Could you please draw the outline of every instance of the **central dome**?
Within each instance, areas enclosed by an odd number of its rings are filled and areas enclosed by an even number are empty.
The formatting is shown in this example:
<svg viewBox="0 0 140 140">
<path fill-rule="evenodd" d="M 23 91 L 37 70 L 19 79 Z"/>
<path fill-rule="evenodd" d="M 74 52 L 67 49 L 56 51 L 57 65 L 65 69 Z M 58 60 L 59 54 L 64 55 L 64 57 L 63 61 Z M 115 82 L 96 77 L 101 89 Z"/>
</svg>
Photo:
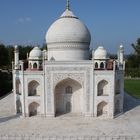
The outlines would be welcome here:
<svg viewBox="0 0 140 140">
<path fill-rule="evenodd" d="M 62 42 L 79 42 L 88 43 L 89 45 L 90 41 L 90 34 L 86 26 L 76 17 L 75 17 L 71 11 L 66 10 L 59 19 L 54 22 L 50 27 L 46 35 L 46 40 L 48 44 L 51 43 L 57 42 L 55 43 Z"/>
<path fill-rule="evenodd" d="M 55 60 L 63 61 L 64 60 L 85 60 L 89 59 L 89 47 L 91 38 L 90 33 L 87 27 L 75 16 L 71 10 L 67 9 L 66 9 L 64 13 L 60 16 L 60 18 L 53 23 L 48 30 L 48 31 L 46 34 L 46 41 L 48 49 L 48 60 L 51 60 L 52 57 Z"/>
</svg>

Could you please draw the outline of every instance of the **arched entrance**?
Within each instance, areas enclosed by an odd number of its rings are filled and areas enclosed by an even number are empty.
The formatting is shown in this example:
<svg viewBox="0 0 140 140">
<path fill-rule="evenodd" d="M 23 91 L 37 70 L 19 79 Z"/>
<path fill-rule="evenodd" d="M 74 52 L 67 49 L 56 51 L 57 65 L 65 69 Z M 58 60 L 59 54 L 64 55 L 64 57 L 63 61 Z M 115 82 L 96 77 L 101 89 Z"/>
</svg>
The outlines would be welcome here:
<svg viewBox="0 0 140 140">
<path fill-rule="evenodd" d="M 16 94 L 21 95 L 21 83 L 19 79 L 17 80 L 16 81 Z"/>
<path fill-rule="evenodd" d="M 38 68 L 37 67 L 37 63 L 34 63 L 33 66 L 34 69 Z"/>
<path fill-rule="evenodd" d="M 97 116 L 103 116 L 107 115 L 108 110 L 107 109 L 107 103 L 104 101 L 102 101 L 102 102 L 98 104 L 97 109 Z"/>
<path fill-rule="evenodd" d="M 20 99 L 17 99 L 16 102 L 17 113 L 22 113 L 22 107 Z"/>
<path fill-rule="evenodd" d="M 30 104 L 29 107 L 29 116 L 32 117 L 30 116 L 35 116 L 39 114 L 39 104 L 35 102 L 34 102 Z"/>
<path fill-rule="evenodd" d="M 70 113 L 75 113 L 79 114 L 82 113 L 82 103 L 83 91 L 82 87 L 80 83 L 72 79 L 68 78 L 64 80 L 63 80 L 56 85 L 55 89 L 54 98 L 55 114 L 56 116 L 59 115 Z"/>
<path fill-rule="evenodd" d="M 100 96 L 107 96 L 108 94 L 108 82 L 105 80 L 103 80 L 99 82 L 98 85 L 98 90 L 97 95 Z"/>
<path fill-rule="evenodd" d="M 28 96 L 40 96 L 40 92 L 41 88 L 40 90 L 40 84 L 36 81 L 35 80 L 31 81 L 28 85 Z"/>
</svg>

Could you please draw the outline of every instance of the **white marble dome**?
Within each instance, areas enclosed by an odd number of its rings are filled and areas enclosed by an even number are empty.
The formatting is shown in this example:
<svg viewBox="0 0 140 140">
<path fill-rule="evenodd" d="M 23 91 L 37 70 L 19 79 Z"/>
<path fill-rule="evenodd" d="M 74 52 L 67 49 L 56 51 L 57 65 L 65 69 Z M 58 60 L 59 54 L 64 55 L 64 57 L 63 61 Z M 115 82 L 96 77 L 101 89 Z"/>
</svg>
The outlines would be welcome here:
<svg viewBox="0 0 140 140">
<path fill-rule="evenodd" d="M 68 9 L 66 9 L 66 10 L 60 17 L 60 18 L 53 23 L 48 30 L 48 31 L 46 34 L 46 41 L 48 49 L 48 60 L 52 58 L 53 58 L 56 60 L 79 60 L 88 59 L 89 57 L 89 47 L 91 39 L 90 33 L 88 29 L 73 13 L 73 12 Z"/>
<path fill-rule="evenodd" d="M 36 59 L 34 60 L 38 59 L 41 59 L 42 57 L 42 52 L 39 47 L 34 47 L 31 51 L 29 55 L 29 59 L 31 60 Z"/>
<path fill-rule="evenodd" d="M 103 46 L 100 46 L 95 50 L 94 55 L 94 59 L 106 59 L 107 57 L 107 52 L 104 48 Z"/>
<path fill-rule="evenodd" d="M 91 40 L 90 34 L 86 26 L 75 16 L 74 15 L 71 11 L 66 10 L 59 19 L 54 22 L 50 27 L 46 35 L 46 40 L 47 44 L 57 42 L 64 42 L 68 41 L 72 42 L 70 41 L 77 42 L 84 42 L 89 44 L 90 42 L 90 38 Z"/>
</svg>

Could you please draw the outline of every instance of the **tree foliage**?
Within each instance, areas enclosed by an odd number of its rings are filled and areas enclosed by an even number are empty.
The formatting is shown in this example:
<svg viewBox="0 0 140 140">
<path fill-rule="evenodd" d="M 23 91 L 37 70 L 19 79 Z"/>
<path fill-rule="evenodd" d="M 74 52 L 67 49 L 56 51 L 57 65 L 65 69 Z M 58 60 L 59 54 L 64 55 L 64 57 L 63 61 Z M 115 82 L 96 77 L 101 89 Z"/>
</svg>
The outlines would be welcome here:
<svg viewBox="0 0 140 140">
<path fill-rule="evenodd" d="M 20 60 L 24 60 L 27 59 L 27 53 L 29 53 L 33 48 L 33 46 L 20 46 L 22 45 L 18 46 L 19 50 L 19 58 Z"/>
<path fill-rule="evenodd" d="M 45 43 L 44 42 L 41 48 L 41 50 L 47 50 L 47 44 Z"/>
<path fill-rule="evenodd" d="M 3 44 L 0 44 L 0 69 L 10 69 L 12 68 L 11 63 L 12 65 L 12 61 L 14 61 L 14 46 L 10 45 L 7 46 Z M 0 97 L 12 90 L 12 73 L 7 71 L 5 72 L 4 72 L 0 70 Z M 27 58 L 27 53 L 31 53 L 30 52 L 33 48 L 33 46 L 29 45 L 28 46 L 24 46 L 20 45 L 19 47 L 18 45 L 19 53 L 19 59 L 22 60 L 26 60 Z M 46 49 L 47 49 L 47 48 L 46 44 L 43 44 L 41 48 L 41 50 Z"/>
<path fill-rule="evenodd" d="M 136 44 L 132 44 L 132 46 L 135 52 L 135 63 L 137 64 L 136 67 L 140 69 L 140 38 L 138 38 Z"/>
<path fill-rule="evenodd" d="M 12 77 L 12 73 L 2 72 L 0 70 L 0 97 L 6 94 L 12 90 L 12 79 L 11 81 Z"/>
<path fill-rule="evenodd" d="M 13 60 L 14 62 L 14 46 L 10 45 L 7 46 L 3 44 L 0 44 L 0 69 L 9 69 L 11 68 L 11 64 Z M 30 45 L 26 46 L 20 45 L 18 46 L 19 52 L 19 59 L 22 60 L 26 60 L 27 58 L 27 53 L 29 54 L 31 50 L 32 50 L 34 46 Z M 40 50 L 47 49 L 47 45 L 45 44 L 43 44 L 40 48 L 42 49 Z"/>
<path fill-rule="evenodd" d="M 4 44 L 0 44 L 0 67 L 2 67 L 8 65 L 8 61 L 9 57 L 8 59 L 9 54 L 8 56 L 8 50 L 6 49 Z"/>
<path fill-rule="evenodd" d="M 134 53 L 129 55 L 126 61 L 126 74 L 127 76 L 136 77 L 140 77 L 140 38 L 138 38 L 135 44 L 133 43 L 130 45 L 133 47 L 134 51 Z"/>
<path fill-rule="evenodd" d="M 136 56 L 137 55 L 140 55 L 140 38 L 138 38 L 136 44 L 133 44 L 132 42 L 132 46 L 135 51 Z"/>
</svg>

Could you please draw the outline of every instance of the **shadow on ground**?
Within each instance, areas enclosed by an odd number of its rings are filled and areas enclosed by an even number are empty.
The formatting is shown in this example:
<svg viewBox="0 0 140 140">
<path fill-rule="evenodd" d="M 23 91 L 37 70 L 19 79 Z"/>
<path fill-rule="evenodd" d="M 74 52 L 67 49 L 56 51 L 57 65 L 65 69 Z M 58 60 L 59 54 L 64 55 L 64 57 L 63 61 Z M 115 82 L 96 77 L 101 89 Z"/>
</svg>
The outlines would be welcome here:
<svg viewBox="0 0 140 140">
<path fill-rule="evenodd" d="M 0 123 L 2 123 L 15 119 L 19 117 L 19 115 L 11 115 L 13 116 L 0 117 Z"/>
<path fill-rule="evenodd" d="M 126 93 L 125 92 L 124 103 L 124 112 L 127 112 L 140 105 L 140 99 L 137 99 Z"/>
</svg>

